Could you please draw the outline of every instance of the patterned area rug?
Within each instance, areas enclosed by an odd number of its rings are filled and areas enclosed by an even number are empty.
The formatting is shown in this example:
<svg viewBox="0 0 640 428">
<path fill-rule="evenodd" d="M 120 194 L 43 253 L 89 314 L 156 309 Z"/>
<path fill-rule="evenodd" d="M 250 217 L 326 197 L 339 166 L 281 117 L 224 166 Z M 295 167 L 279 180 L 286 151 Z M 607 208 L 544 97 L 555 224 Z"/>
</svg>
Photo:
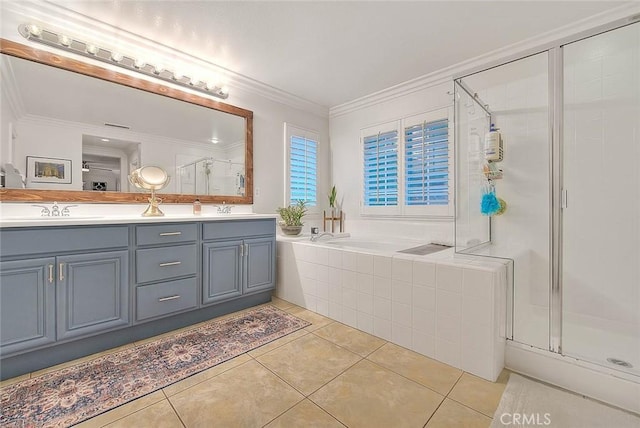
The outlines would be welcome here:
<svg viewBox="0 0 640 428">
<path fill-rule="evenodd" d="M 213 320 L 190 330 L 140 345 L 8 386 L 0 390 L 0 427 L 66 427 L 80 422 L 186 378 L 305 327 L 311 324 L 271 306 L 264 306 L 238 315 L 220 320 Z"/>
</svg>

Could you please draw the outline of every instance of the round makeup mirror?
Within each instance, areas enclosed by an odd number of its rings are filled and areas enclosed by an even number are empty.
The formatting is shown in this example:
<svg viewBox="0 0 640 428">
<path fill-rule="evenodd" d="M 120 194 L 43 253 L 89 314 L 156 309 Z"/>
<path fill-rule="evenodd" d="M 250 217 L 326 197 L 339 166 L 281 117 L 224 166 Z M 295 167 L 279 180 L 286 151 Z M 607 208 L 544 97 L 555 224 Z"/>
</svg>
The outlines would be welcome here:
<svg viewBox="0 0 640 428">
<path fill-rule="evenodd" d="M 145 166 L 131 172 L 129 176 L 129 181 L 138 188 L 151 191 L 151 196 L 149 199 L 149 205 L 146 210 L 141 214 L 144 216 L 164 216 L 164 213 L 160 210 L 158 206 L 162 201 L 160 198 L 157 198 L 155 192 L 166 187 L 170 180 L 170 178 L 164 169 L 156 166 Z"/>
</svg>

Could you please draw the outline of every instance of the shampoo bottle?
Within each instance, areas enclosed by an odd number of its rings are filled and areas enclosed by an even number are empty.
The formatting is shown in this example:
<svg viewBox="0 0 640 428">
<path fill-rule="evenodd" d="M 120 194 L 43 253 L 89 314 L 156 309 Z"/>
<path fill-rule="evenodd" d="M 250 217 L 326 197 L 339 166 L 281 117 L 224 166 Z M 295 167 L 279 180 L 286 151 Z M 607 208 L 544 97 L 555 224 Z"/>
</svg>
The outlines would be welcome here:
<svg viewBox="0 0 640 428">
<path fill-rule="evenodd" d="M 485 136 L 484 151 L 486 161 L 498 162 L 503 159 L 503 151 L 501 134 L 494 124 L 491 124 L 490 130 Z"/>
</svg>

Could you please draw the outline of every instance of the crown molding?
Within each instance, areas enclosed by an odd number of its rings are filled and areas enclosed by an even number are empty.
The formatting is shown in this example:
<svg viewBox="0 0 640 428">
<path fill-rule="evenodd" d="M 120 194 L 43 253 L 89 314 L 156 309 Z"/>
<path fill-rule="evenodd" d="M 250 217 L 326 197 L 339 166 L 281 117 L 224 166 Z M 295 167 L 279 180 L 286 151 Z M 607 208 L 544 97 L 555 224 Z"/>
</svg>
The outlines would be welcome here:
<svg viewBox="0 0 640 428">
<path fill-rule="evenodd" d="M 640 13 L 640 5 L 637 1 L 628 3 L 556 29 L 501 48 L 419 77 L 330 108 L 329 118 L 334 118 L 396 98 L 405 96 L 417 91 L 445 83 L 450 83 L 453 79 L 508 62 L 528 55 L 546 50 L 554 46 L 558 46 L 580 38 L 581 34 L 601 28 L 604 32 L 608 27 L 621 25 L 631 22 L 631 18 L 639 19 L 636 15 Z"/>
<path fill-rule="evenodd" d="M 138 35 L 128 30 L 112 26 L 97 19 L 72 11 L 52 2 L 35 0 L 2 1 L 2 27 L 1 34 L 3 38 L 43 49 L 43 46 L 33 44 L 18 34 L 18 25 L 29 22 L 60 31 L 83 40 L 92 41 L 106 47 L 117 47 L 120 51 L 144 57 L 155 58 L 168 65 L 173 63 L 190 64 L 202 70 L 209 70 L 224 77 L 225 83 L 230 89 L 230 94 L 226 102 L 230 102 L 235 98 L 248 98 L 252 96 L 259 96 L 278 103 L 322 117 L 329 118 L 328 108 L 276 88 L 208 61 L 198 58 L 176 48 L 162 44 Z M 66 52 L 55 50 L 56 54 L 70 56 Z M 74 58 L 87 62 L 92 60 L 78 56 Z"/>
</svg>

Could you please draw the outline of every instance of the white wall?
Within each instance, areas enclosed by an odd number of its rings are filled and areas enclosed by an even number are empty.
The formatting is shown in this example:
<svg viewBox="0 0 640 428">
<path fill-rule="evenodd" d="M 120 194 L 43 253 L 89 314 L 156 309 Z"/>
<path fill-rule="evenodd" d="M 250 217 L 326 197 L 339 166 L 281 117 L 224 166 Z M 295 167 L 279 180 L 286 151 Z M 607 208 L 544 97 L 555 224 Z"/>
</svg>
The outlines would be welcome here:
<svg viewBox="0 0 640 428">
<path fill-rule="evenodd" d="M 360 130 L 370 126 L 437 109 L 452 106 L 453 97 L 446 92 L 452 91 L 452 82 L 441 82 L 432 86 L 418 90 L 409 94 L 385 100 L 370 106 L 354 109 L 331 117 L 330 133 L 331 147 L 331 164 L 332 184 L 336 185 L 339 203 L 346 215 L 346 231 L 351 233 L 395 237 L 411 238 L 426 241 L 433 240 L 453 242 L 453 220 L 437 221 L 430 221 L 423 219 L 381 218 L 365 217 L 360 214 L 360 205 L 362 197 L 362 158 L 360 136 Z M 326 199 L 320 198 L 328 206 Z"/>
<path fill-rule="evenodd" d="M 254 111 L 253 149 L 254 169 L 254 211 L 258 213 L 275 213 L 277 208 L 285 205 L 285 155 L 284 126 L 285 122 L 307 129 L 315 131 L 319 134 L 318 167 L 318 196 L 327 195 L 329 190 L 329 119 L 325 116 L 298 108 L 292 107 L 255 94 L 247 94 L 239 91 L 228 99 L 232 104 Z M 308 228 L 318 223 L 318 216 L 306 216 L 304 233 L 309 233 Z"/>
</svg>

